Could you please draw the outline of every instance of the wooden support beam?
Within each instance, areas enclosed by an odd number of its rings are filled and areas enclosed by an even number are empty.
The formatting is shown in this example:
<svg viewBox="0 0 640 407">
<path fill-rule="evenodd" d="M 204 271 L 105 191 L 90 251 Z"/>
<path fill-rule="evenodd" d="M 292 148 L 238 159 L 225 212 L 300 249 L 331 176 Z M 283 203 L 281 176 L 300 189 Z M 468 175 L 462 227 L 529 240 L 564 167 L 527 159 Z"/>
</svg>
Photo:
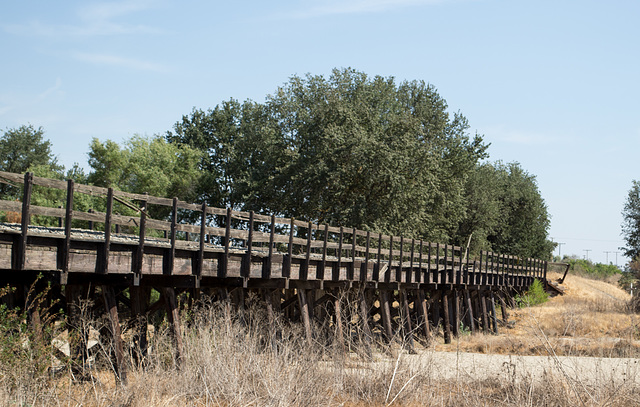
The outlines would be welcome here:
<svg viewBox="0 0 640 407">
<path fill-rule="evenodd" d="M 493 333 L 497 335 L 499 333 L 497 319 L 494 291 L 490 291 L 489 301 L 490 305 L 491 316 L 491 320 L 493 328 Z"/>
<path fill-rule="evenodd" d="M 450 307 L 449 298 L 449 294 L 447 291 L 443 291 L 441 300 L 441 304 L 443 312 L 443 318 L 444 340 L 445 344 L 450 344 L 452 335 L 451 328 L 451 322 L 449 312 L 449 305 Z"/>
<path fill-rule="evenodd" d="M 482 317 L 482 324 L 483 332 L 488 333 L 490 330 L 489 320 L 487 310 L 487 303 L 485 293 L 482 291 L 478 292 L 481 309 Z"/>
<path fill-rule="evenodd" d="M 420 290 L 416 290 L 417 297 L 415 306 L 417 306 L 419 318 L 419 325 L 428 343 L 431 339 L 431 335 L 428 316 L 428 309 L 426 297 L 424 291 L 419 289 Z"/>
<path fill-rule="evenodd" d="M 414 353 L 415 351 L 414 345 L 413 330 L 411 318 L 411 314 L 409 305 L 408 292 L 405 290 L 400 290 L 400 296 L 401 304 L 403 312 L 402 313 L 402 317 L 404 333 L 404 340 L 406 343 L 410 352 Z"/>
<path fill-rule="evenodd" d="M 388 342 L 391 342 L 393 338 L 393 331 L 391 323 L 391 306 L 389 302 L 389 294 L 388 290 L 379 290 L 380 311 L 383 324 L 384 331 Z"/>
<path fill-rule="evenodd" d="M 471 296 L 468 290 L 466 288 L 464 291 L 464 300 L 466 311 L 467 321 L 467 325 L 472 333 L 476 333 L 476 328 L 474 318 L 473 306 L 472 305 Z"/>
<path fill-rule="evenodd" d="M 167 312 L 167 316 L 171 327 L 172 337 L 173 337 L 176 355 L 175 356 L 176 364 L 179 368 L 182 364 L 182 358 L 184 354 L 180 322 L 180 317 L 175 290 L 171 287 L 163 287 L 161 290 L 164 300 Z"/>
<path fill-rule="evenodd" d="M 127 381 L 127 367 L 124 358 L 124 350 L 123 341 L 121 335 L 121 327 L 119 322 L 116 298 L 114 287 L 103 285 L 102 290 L 105 306 L 110 322 L 110 330 L 112 337 L 113 349 L 115 356 L 114 372 L 116 376 L 116 380 L 125 385 Z"/>
<path fill-rule="evenodd" d="M 362 288 L 358 293 L 360 313 L 361 328 L 363 333 L 363 340 L 365 348 L 366 357 L 371 358 L 371 352 L 372 334 L 369 322 L 369 306 L 368 306 L 365 292 Z"/>
<path fill-rule="evenodd" d="M 502 318 L 503 324 L 507 325 L 509 317 L 506 303 L 504 299 L 504 294 L 497 295 L 498 296 L 500 303 Z"/>
<path fill-rule="evenodd" d="M 148 348 L 147 325 L 148 325 L 146 312 L 150 294 L 150 288 L 137 286 L 130 286 L 129 294 L 130 293 L 133 327 L 133 351 L 134 359 L 139 366 L 145 366 L 148 352 Z"/>
<path fill-rule="evenodd" d="M 313 335 L 311 323 L 312 320 L 310 307 L 308 301 L 308 295 L 307 290 L 303 289 L 297 289 L 298 298 L 300 311 L 304 327 L 308 345 L 311 346 L 313 342 Z"/>
<path fill-rule="evenodd" d="M 343 327 L 342 313 L 341 298 L 340 294 L 338 290 L 336 290 L 333 296 L 334 314 L 336 330 L 335 335 L 335 339 L 338 349 L 341 354 L 345 354 L 345 347 Z"/>
<path fill-rule="evenodd" d="M 461 319 L 460 304 L 460 296 L 458 290 L 453 290 L 452 295 L 452 299 L 453 321 L 453 332 L 454 336 L 458 337 L 460 333 L 460 323 Z"/>
</svg>

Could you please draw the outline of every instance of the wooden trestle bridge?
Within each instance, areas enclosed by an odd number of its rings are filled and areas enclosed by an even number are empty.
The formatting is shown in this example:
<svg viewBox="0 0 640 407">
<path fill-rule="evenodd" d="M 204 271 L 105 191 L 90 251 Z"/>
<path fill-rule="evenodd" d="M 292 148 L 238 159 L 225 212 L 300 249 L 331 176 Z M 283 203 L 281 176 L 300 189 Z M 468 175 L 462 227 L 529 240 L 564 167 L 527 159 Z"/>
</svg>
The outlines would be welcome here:
<svg viewBox="0 0 640 407">
<path fill-rule="evenodd" d="M 253 292 L 263 299 L 269 315 L 286 310 L 289 317 L 301 322 L 310 341 L 314 336 L 314 328 L 320 319 L 328 319 L 336 328 L 338 342 L 344 338 L 340 295 L 347 292 L 358 305 L 358 323 L 367 336 L 390 340 L 399 334 L 411 344 L 415 335 L 428 342 L 440 325 L 447 343 L 462 328 L 497 333 L 500 321 L 506 320 L 507 306 L 513 306 L 514 295 L 527 289 L 535 279 L 546 280 L 547 262 L 488 252 L 472 258 L 467 248 L 297 220 L 188 203 L 177 200 L 132 193 L 23 174 L 0 172 L 0 181 L 22 191 L 22 201 L 0 201 L 0 211 L 14 215 L 14 223 L 0 223 L 0 285 L 17 287 L 16 291 L 1 301 L 24 305 L 28 285 L 47 281 L 67 311 L 68 326 L 73 327 L 80 299 L 95 296 L 110 318 L 118 370 L 123 378 L 125 373 L 120 323 L 126 318 L 139 319 L 150 311 L 165 308 L 172 329 L 180 338 L 179 296 L 186 292 L 193 301 L 205 296 L 241 307 L 246 295 Z M 31 201 L 34 190 L 56 194 L 60 201 L 57 207 L 38 206 Z M 80 201 L 87 196 L 104 212 L 78 210 Z M 138 324 L 138 342 L 145 346 L 147 324 Z M 157 302 L 150 303 L 151 287 L 162 294 Z M 151 218 L 152 213 L 163 213 L 163 220 Z M 176 352 L 180 355 L 181 345 L 178 339 Z M 128 289 L 128 297 L 121 294 Z"/>
</svg>

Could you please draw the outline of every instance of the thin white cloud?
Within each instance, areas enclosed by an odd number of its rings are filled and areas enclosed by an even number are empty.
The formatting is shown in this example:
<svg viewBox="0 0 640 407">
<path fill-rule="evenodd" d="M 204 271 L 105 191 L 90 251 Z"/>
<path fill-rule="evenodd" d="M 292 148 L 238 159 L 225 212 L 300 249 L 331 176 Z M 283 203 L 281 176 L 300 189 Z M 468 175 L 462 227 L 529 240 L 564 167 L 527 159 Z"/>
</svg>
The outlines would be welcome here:
<svg viewBox="0 0 640 407">
<path fill-rule="evenodd" d="M 159 73 L 166 72 L 170 69 L 162 65 L 137 59 L 123 57 L 115 55 L 91 53 L 85 53 L 79 52 L 72 55 L 74 58 L 80 61 L 86 62 L 97 65 L 102 65 L 118 67 L 142 71 L 161 72 Z"/>
<path fill-rule="evenodd" d="M 572 135 L 559 135 L 552 132 L 546 133 L 535 131 L 528 131 L 509 129 L 503 126 L 494 126 L 478 132 L 483 134 L 490 140 L 494 140 L 516 145 L 527 146 L 542 146 L 568 142 Z"/>
<path fill-rule="evenodd" d="M 54 103 L 64 97 L 63 84 L 61 78 L 56 78 L 54 85 L 36 94 L 29 94 L 22 92 L 0 94 L 0 116 L 4 115 L 9 112 L 15 110 L 19 111 L 33 108 L 41 104 Z"/>
<path fill-rule="evenodd" d="M 57 92 L 61 93 L 60 91 L 62 87 L 62 82 L 61 78 L 57 77 L 54 86 L 51 87 L 42 92 L 36 96 L 36 101 L 42 101 L 46 99 L 51 95 Z"/>
<path fill-rule="evenodd" d="M 448 0 L 320 0 L 318 1 L 312 1 L 306 9 L 287 13 L 286 16 L 297 18 L 308 18 L 319 17 L 329 15 L 354 14 L 371 13 L 378 13 L 405 7 L 438 4 Z"/>
<path fill-rule="evenodd" d="M 116 35 L 141 33 L 146 34 L 159 32 L 159 30 L 145 25 L 137 24 L 128 24 L 117 22 L 117 18 L 122 17 L 151 8 L 154 4 L 146 0 L 126 2 L 110 2 L 98 3 L 81 8 L 76 12 L 78 23 L 66 24 L 49 24 L 36 20 L 20 24 L 7 24 L 3 26 L 4 31 L 10 34 L 53 38 L 64 37 L 83 37 Z"/>
</svg>

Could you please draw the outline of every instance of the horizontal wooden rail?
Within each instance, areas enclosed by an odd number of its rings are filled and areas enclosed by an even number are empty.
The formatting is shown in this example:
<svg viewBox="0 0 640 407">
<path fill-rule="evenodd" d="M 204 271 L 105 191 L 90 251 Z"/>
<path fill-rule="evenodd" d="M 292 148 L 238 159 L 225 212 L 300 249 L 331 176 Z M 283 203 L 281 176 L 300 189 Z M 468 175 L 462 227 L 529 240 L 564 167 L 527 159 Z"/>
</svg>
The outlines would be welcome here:
<svg viewBox="0 0 640 407">
<path fill-rule="evenodd" d="M 274 275 L 276 263 L 281 264 L 281 276 L 289 278 L 295 262 L 299 280 L 317 279 L 402 282 L 411 283 L 507 285 L 520 283 L 523 279 L 546 278 L 546 262 L 535 259 L 525 259 L 510 255 L 481 251 L 478 258 L 471 258 L 467 248 L 399 236 L 386 235 L 352 228 L 338 227 L 296 219 L 189 203 L 174 199 L 131 193 L 105 188 L 33 176 L 29 174 L 15 174 L 0 171 L 0 181 L 24 190 L 23 201 L 0 201 L 0 211 L 21 213 L 22 240 L 17 265 L 22 267 L 21 261 L 32 216 L 59 218 L 58 224 L 69 223 L 104 231 L 103 266 L 108 271 L 110 247 L 118 234 L 136 236 L 139 247 L 132 269 L 139 276 L 145 249 L 151 238 L 164 239 L 170 246 L 164 268 L 165 275 L 174 273 L 175 250 L 179 241 L 198 243 L 194 272 L 198 276 L 203 273 L 207 251 L 214 245 L 225 253 L 217 263 L 219 277 L 229 276 L 230 257 L 239 250 L 247 255 L 267 252 L 268 260 L 264 263 L 262 276 L 268 278 Z M 34 186 L 65 191 L 67 205 L 80 202 L 74 195 L 82 194 L 94 197 L 96 207 L 107 208 L 106 212 L 94 211 L 81 211 L 71 208 L 41 206 L 32 204 L 31 191 Z M 165 219 L 153 219 L 149 216 L 150 208 L 155 206 L 170 208 L 171 215 Z M 251 260 L 249 256 L 241 265 L 245 279 L 250 275 Z M 70 225 L 65 225 L 66 243 L 63 247 L 69 250 L 69 240 L 75 231 Z M 185 218 L 198 219 L 198 223 L 179 222 L 181 215 Z M 118 214 L 115 204 L 128 209 Z M 64 262 L 68 263 L 69 253 L 63 253 Z M 308 271 L 313 265 L 315 273 Z M 112 227 L 117 232 L 112 236 Z"/>
</svg>

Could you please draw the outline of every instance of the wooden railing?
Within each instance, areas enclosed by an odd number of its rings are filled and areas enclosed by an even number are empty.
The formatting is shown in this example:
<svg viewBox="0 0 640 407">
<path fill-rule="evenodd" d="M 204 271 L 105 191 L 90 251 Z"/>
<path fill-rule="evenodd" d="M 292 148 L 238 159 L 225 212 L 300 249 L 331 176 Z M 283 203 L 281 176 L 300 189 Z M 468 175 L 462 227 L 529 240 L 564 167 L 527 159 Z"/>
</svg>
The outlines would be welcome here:
<svg viewBox="0 0 640 407">
<path fill-rule="evenodd" d="M 24 267 L 26 245 L 32 216 L 58 218 L 64 234 L 63 252 L 61 269 L 67 272 L 69 265 L 69 248 L 74 235 L 73 226 L 103 230 L 104 247 L 102 255 L 108 270 L 109 248 L 113 234 L 135 236 L 139 249 L 134 260 L 134 273 L 140 273 L 145 245 L 152 245 L 156 242 L 168 243 L 169 263 L 172 267 L 177 246 L 197 251 L 195 273 L 202 272 L 206 251 L 220 252 L 217 277 L 224 278 L 228 276 L 230 256 L 245 255 L 240 268 L 240 276 L 250 277 L 252 256 L 263 258 L 262 278 L 291 278 L 301 280 L 316 280 L 505 286 L 530 284 L 534 278 L 545 279 L 547 263 L 541 260 L 483 251 L 472 259 L 468 248 L 398 236 L 394 236 L 351 228 L 332 226 L 300 220 L 184 202 L 177 199 L 164 198 L 75 183 L 71 180 L 64 181 L 19 174 L 0 172 L 0 182 L 22 189 L 22 201 L 0 201 L 0 211 L 18 213 L 20 220 L 21 234 L 16 259 L 13 268 L 20 270 Z M 59 207 L 38 206 L 32 203 L 32 192 L 35 187 L 63 191 Z M 104 208 L 104 212 L 73 210 L 80 195 L 91 196 Z M 153 219 L 149 214 L 152 207 L 169 209 L 168 219 Z M 292 276 L 292 265 L 295 261 L 297 274 Z M 281 263 L 275 276 L 273 264 Z M 180 219 L 191 219 L 190 223 Z"/>
</svg>

